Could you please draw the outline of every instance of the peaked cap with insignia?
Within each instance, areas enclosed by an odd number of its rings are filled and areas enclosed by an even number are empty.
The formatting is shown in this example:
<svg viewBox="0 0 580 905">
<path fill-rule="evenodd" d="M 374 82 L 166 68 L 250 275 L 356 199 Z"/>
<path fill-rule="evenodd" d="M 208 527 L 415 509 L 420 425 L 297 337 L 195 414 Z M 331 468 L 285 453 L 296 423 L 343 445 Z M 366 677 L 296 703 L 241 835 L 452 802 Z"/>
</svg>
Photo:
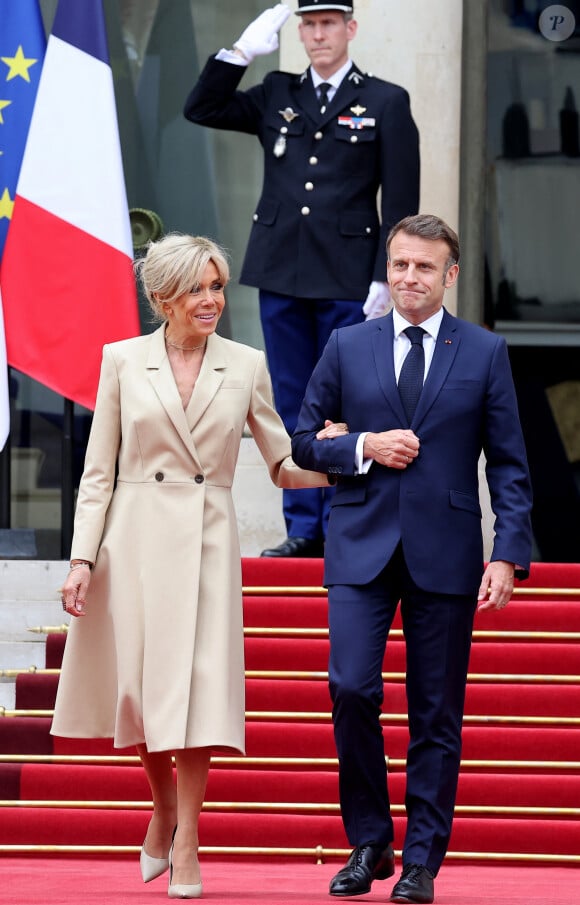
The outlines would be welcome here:
<svg viewBox="0 0 580 905">
<path fill-rule="evenodd" d="M 300 15 L 309 12 L 325 11 L 334 10 L 349 13 L 353 13 L 353 2 L 328 2 L 328 0 L 298 0 L 298 8 L 295 15 Z"/>
</svg>

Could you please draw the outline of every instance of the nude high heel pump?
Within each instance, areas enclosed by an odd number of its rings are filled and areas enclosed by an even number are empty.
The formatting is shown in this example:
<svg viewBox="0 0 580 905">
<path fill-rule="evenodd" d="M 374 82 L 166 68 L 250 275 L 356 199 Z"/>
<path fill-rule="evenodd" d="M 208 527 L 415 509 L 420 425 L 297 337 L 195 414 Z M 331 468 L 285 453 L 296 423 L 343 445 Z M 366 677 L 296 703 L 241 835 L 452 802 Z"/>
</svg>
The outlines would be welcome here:
<svg viewBox="0 0 580 905">
<path fill-rule="evenodd" d="M 163 874 L 169 867 L 169 858 L 155 858 L 147 854 L 143 845 L 140 855 L 140 868 L 143 881 L 147 883 Z"/>
<path fill-rule="evenodd" d="M 140 855 L 140 867 L 143 881 L 147 883 L 160 876 L 169 869 L 169 858 L 156 858 L 148 855 L 143 844 Z M 175 826 L 172 836 L 172 843 L 176 830 Z"/>
<path fill-rule="evenodd" d="M 173 848 L 173 842 L 169 852 L 169 872 L 170 870 L 168 893 L 169 898 L 185 899 L 200 898 L 202 894 L 202 883 L 194 884 L 172 884 L 173 868 L 172 860 Z"/>
</svg>

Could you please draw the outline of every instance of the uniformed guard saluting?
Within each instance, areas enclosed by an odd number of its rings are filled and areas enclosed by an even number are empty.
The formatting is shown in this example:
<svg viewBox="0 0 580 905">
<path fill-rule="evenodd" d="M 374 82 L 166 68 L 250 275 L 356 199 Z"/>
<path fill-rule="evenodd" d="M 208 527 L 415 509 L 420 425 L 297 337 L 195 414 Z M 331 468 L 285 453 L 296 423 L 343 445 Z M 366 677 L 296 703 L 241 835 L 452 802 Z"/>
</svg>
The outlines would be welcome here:
<svg viewBox="0 0 580 905">
<path fill-rule="evenodd" d="M 264 150 L 264 180 L 239 281 L 259 289 L 260 315 L 277 408 L 289 433 L 294 431 L 306 384 L 333 329 L 385 313 L 389 299 L 386 277 L 386 236 L 396 221 L 419 210 L 419 139 L 405 89 L 362 72 L 350 59 L 348 48 L 357 31 L 352 2 L 298 1 L 299 35 L 311 64 L 304 73 L 270 72 L 262 83 L 245 91 L 237 90 L 246 68 L 255 57 L 278 49 L 278 32 L 292 11 L 283 2 L 265 11 L 249 25 L 230 50 L 223 49 L 209 59 L 185 105 L 185 117 L 198 124 L 257 135 Z M 284 491 L 284 514 L 288 537 L 282 544 L 261 553 L 268 556 L 321 556 L 332 489 Z M 380 214 L 376 203 L 380 189 Z"/>
</svg>

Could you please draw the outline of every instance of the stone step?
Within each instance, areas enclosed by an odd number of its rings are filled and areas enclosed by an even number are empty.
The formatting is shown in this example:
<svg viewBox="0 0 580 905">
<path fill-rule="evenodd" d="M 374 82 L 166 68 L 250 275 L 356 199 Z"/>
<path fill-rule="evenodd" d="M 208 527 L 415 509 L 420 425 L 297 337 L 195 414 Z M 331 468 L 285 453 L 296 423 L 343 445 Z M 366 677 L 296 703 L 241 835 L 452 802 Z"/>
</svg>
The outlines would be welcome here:
<svg viewBox="0 0 580 905">
<path fill-rule="evenodd" d="M 0 708 L 4 708 L 7 710 L 13 710 L 15 707 L 15 679 L 6 679 L 0 678 Z"/>
<path fill-rule="evenodd" d="M 31 634 L 31 640 L 25 642 L 0 640 L 0 673 L 4 670 L 27 670 L 33 667 L 44 669 L 45 665 L 45 635 Z"/>
<path fill-rule="evenodd" d="M 36 628 L 46 626 L 60 626 L 69 621 L 64 615 L 60 601 L 59 589 L 67 572 L 68 562 L 4 560 L 0 562 L 0 670 L 28 669 L 33 666 L 44 669 L 46 641 L 45 634 L 31 631 Z M 15 706 L 15 677 L 0 677 L 0 706 L 12 711 Z"/>
<path fill-rule="evenodd" d="M 7 601 L 0 599 L 0 644 L 16 643 L 15 644 L 35 643 L 41 641 L 41 637 L 30 630 L 42 626 L 53 626 L 68 623 L 69 619 L 64 612 L 60 600 L 54 602 L 29 600 Z M 0 668 L 6 665 L 0 657 Z"/>
</svg>

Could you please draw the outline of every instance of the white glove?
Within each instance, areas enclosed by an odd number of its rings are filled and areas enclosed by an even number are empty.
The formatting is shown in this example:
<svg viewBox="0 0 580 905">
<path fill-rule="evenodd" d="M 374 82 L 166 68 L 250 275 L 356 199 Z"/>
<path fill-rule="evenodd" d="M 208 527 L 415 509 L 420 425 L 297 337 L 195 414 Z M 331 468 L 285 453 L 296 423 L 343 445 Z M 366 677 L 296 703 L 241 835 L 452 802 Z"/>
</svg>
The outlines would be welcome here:
<svg viewBox="0 0 580 905">
<path fill-rule="evenodd" d="M 290 8 L 285 3 L 278 3 L 277 5 L 263 12 L 246 28 L 238 40 L 234 43 L 233 47 L 242 53 L 245 59 L 250 63 L 256 56 L 268 54 L 278 49 L 278 32 L 291 14 Z"/>
<path fill-rule="evenodd" d="M 387 282 L 373 281 L 370 286 L 367 298 L 363 306 L 363 311 L 367 320 L 376 318 L 385 315 L 392 306 L 389 286 Z"/>
</svg>

